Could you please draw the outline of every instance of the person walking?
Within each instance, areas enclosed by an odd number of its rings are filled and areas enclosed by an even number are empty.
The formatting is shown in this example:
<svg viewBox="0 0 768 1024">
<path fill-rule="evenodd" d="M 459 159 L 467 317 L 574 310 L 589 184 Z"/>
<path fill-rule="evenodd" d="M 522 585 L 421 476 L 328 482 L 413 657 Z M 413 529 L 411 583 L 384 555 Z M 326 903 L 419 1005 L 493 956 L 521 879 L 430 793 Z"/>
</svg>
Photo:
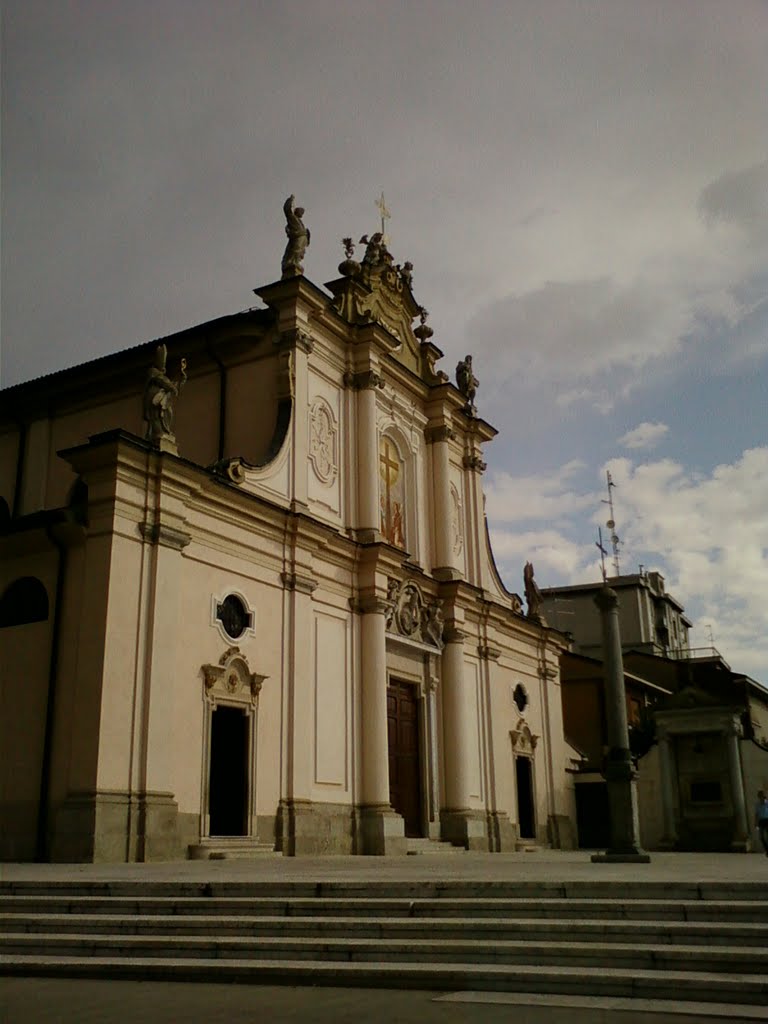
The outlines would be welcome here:
<svg viewBox="0 0 768 1024">
<path fill-rule="evenodd" d="M 768 799 L 764 790 L 759 790 L 757 794 L 757 801 L 755 809 L 755 826 L 757 829 L 767 857 L 768 855 Z"/>
</svg>

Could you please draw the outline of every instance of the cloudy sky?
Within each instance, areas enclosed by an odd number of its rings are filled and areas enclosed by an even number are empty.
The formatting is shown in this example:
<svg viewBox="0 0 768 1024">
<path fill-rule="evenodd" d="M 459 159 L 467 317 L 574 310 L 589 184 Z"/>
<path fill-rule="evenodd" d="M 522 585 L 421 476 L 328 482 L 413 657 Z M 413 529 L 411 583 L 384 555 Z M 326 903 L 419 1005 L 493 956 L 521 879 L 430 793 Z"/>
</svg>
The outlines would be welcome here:
<svg viewBox="0 0 768 1024">
<path fill-rule="evenodd" d="M 501 430 L 488 452 L 487 505 L 499 561 L 509 587 L 521 591 L 521 565 L 530 557 L 541 586 L 598 579 L 596 528 L 605 521 L 605 471 L 613 473 L 622 572 L 656 567 L 697 624 L 693 642 L 706 645 L 709 633 L 731 665 L 768 683 L 768 299 L 768 61 L 768 5 L 758 0 L 387 0 L 295 0 L 291 5 L 253 0 L 6 0 L 3 30 L 3 267 L 2 378 L 4 386 L 250 306 L 253 287 L 276 279 L 284 241 L 281 202 L 292 191 L 305 207 L 312 237 L 305 273 L 318 284 L 335 277 L 341 238 L 376 228 L 375 198 L 383 187 L 393 215 L 388 228 L 396 261 L 413 260 L 416 297 L 427 307 L 449 371 L 466 352 L 474 353 L 481 413 Z"/>
</svg>

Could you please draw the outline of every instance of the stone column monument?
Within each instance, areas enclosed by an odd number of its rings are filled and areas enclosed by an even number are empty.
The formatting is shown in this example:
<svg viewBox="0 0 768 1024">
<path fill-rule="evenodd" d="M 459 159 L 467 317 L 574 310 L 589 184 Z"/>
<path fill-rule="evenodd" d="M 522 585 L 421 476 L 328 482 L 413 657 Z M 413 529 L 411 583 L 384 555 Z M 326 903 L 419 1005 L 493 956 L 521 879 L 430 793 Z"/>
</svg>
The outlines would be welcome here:
<svg viewBox="0 0 768 1024">
<path fill-rule="evenodd" d="M 601 613 L 602 627 L 608 751 L 605 773 L 609 799 L 611 844 L 607 852 L 591 856 L 593 862 L 620 862 L 649 863 L 651 857 L 640 849 L 636 783 L 636 772 L 632 764 L 629 746 L 623 666 L 618 617 L 618 597 L 614 590 L 605 585 L 597 594 L 595 601 Z"/>
</svg>

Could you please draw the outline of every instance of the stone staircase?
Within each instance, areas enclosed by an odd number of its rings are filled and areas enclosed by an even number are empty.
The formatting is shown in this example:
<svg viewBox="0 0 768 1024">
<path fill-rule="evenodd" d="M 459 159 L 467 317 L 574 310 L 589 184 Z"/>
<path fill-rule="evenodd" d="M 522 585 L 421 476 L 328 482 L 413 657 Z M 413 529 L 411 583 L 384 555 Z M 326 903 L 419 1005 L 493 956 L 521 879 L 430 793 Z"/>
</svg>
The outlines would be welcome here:
<svg viewBox="0 0 768 1024">
<path fill-rule="evenodd" d="M 315 984 L 448 990 L 477 990 L 661 999 L 760 1006 L 768 1005 L 768 885 L 754 882 L 693 883 L 400 881 L 246 882 L 74 881 L 70 882 L 0 882 L 0 971 L 8 974 L 160 980 L 228 981 L 298 985 Z"/>
</svg>

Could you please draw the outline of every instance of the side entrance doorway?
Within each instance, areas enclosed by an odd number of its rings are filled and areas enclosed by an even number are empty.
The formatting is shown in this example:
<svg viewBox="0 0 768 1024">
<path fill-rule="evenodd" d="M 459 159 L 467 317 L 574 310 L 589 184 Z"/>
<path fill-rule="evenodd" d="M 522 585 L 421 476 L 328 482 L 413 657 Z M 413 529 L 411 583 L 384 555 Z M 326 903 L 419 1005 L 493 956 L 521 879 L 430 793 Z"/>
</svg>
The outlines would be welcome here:
<svg viewBox="0 0 768 1024">
<path fill-rule="evenodd" d="M 515 756 L 515 766 L 519 833 L 521 839 L 535 839 L 536 835 L 535 818 L 535 810 L 533 790 L 532 765 L 531 758 L 523 756 Z"/>
<path fill-rule="evenodd" d="M 247 835 L 249 721 L 249 717 L 243 708 L 219 705 L 211 715 L 209 804 L 210 835 L 222 837 Z"/>
<path fill-rule="evenodd" d="M 423 836 L 419 705 L 418 688 L 413 685 L 391 680 L 387 690 L 388 737 L 390 801 L 395 811 L 403 817 L 405 824 L 406 837 L 419 837 Z"/>
</svg>

